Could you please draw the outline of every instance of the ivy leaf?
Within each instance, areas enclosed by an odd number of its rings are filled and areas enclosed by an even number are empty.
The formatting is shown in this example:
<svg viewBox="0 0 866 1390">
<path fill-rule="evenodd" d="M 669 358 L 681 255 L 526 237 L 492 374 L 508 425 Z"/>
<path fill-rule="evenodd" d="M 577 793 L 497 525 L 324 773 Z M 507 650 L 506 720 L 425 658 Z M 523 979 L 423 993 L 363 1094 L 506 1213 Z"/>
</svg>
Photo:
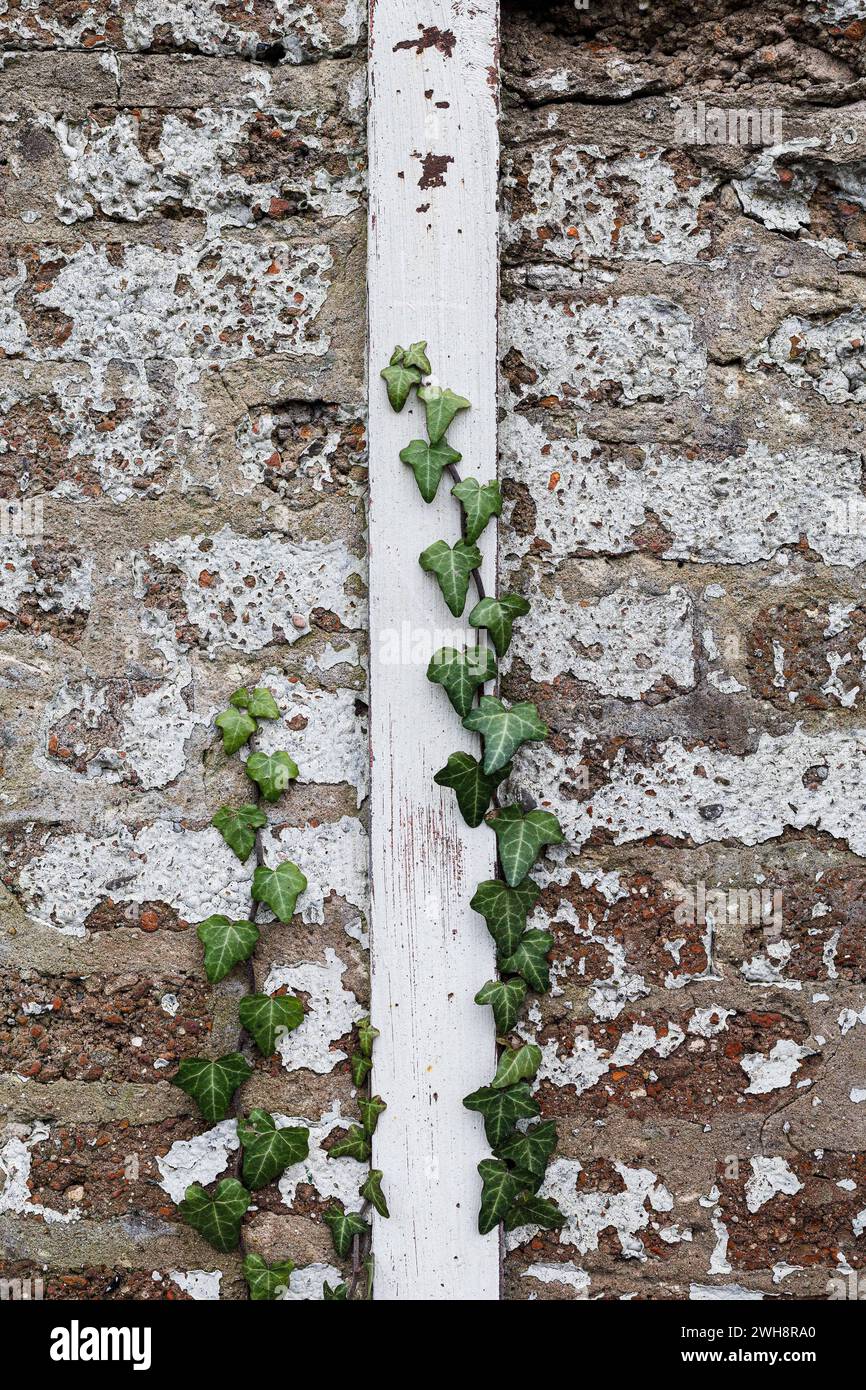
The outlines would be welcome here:
<svg viewBox="0 0 866 1390">
<path fill-rule="evenodd" d="M 246 804 L 236 809 L 223 806 L 217 812 L 211 822 L 242 863 L 246 860 L 255 846 L 255 831 L 264 827 L 267 823 L 267 818 L 258 806 Z"/>
<path fill-rule="evenodd" d="M 526 742 L 545 740 L 549 728 L 540 720 L 535 704 L 523 700 L 507 709 L 500 700 L 492 696 L 482 695 L 477 708 L 470 711 L 463 721 L 464 727 L 481 734 L 484 739 L 484 771 L 488 773 L 494 772 L 508 763 L 515 751 Z"/>
<path fill-rule="evenodd" d="M 508 887 L 499 880 L 488 880 L 480 883 L 470 903 L 470 907 L 484 917 L 488 930 L 496 943 L 497 951 L 501 956 L 510 956 L 516 949 L 525 929 L 528 914 L 537 902 L 541 889 L 531 878 L 526 878 L 515 887 Z"/>
<path fill-rule="evenodd" d="M 241 1025 L 252 1037 L 263 1056 L 270 1057 L 277 1051 L 277 1038 L 283 1033 L 297 1028 L 304 1019 L 304 1009 L 300 1000 L 292 996 L 271 996 L 260 993 L 246 994 L 240 1001 L 238 1008 Z"/>
<path fill-rule="evenodd" d="M 468 478 L 452 486 L 451 492 L 461 503 L 464 511 L 465 531 L 464 537 L 467 542 L 474 542 L 483 532 L 492 516 L 501 516 L 503 502 L 498 481 L 481 484 L 474 478 Z"/>
<path fill-rule="evenodd" d="M 404 407 L 413 386 L 417 386 L 421 382 L 422 374 L 417 368 L 405 365 L 403 358 L 396 362 L 392 356 L 392 364 L 381 370 L 380 375 L 386 381 L 388 398 L 393 410 L 399 413 Z"/>
<path fill-rule="evenodd" d="M 520 1081 L 534 1078 L 540 1065 L 542 1056 L 541 1050 L 536 1044 L 523 1044 L 520 1048 L 503 1051 L 495 1076 L 490 1084 L 492 1088 L 497 1089 L 509 1087 Z"/>
<path fill-rule="evenodd" d="M 517 1181 L 504 1162 L 496 1159 L 484 1159 L 478 1165 L 478 1171 L 482 1179 L 483 1188 L 477 1228 L 482 1235 L 492 1230 L 502 1221 L 518 1197 L 520 1190 Z"/>
<path fill-rule="evenodd" d="M 182 1060 L 172 1082 L 195 1100 L 203 1117 L 208 1124 L 213 1125 L 224 1119 L 230 1107 L 232 1098 L 237 1087 L 248 1079 L 253 1069 L 240 1053 L 236 1052 L 224 1056 L 214 1061 L 196 1058 Z"/>
<path fill-rule="evenodd" d="M 538 993 L 548 992 L 550 985 L 550 968 L 547 956 L 553 944 L 552 933 L 540 930 L 532 930 L 525 933 L 513 954 L 506 959 L 500 961 L 500 967 L 503 972 L 522 976 L 532 990 Z"/>
<path fill-rule="evenodd" d="M 556 1124 L 552 1119 L 530 1126 L 525 1132 L 516 1134 L 497 1148 L 497 1156 L 514 1164 L 516 1168 L 534 1176 L 544 1175 L 549 1157 L 556 1147 L 557 1137 Z"/>
<path fill-rule="evenodd" d="M 505 654 L 511 641 L 514 620 L 529 613 L 531 605 L 528 600 L 519 595 L 507 594 L 497 599 L 485 597 L 476 604 L 469 615 L 469 622 L 472 627 L 486 629 L 489 633 L 497 653 L 500 657 Z"/>
<path fill-rule="evenodd" d="M 526 983 L 521 979 L 512 978 L 508 980 L 492 980 L 485 983 L 475 997 L 475 1002 L 480 1005 L 490 1004 L 493 1010 L 497 1033 L 502 1034 L 510 1032 L 517 1020 L 526 992 Z"/>
<path fill-rule="evenodd" d="M 288 860 L 273 869 L 262 866 L 255 869 L 251 891 L 253 900 L 259 902 L 264 902 L 281 922 L 286 923 L 290 922 L 294 913 L 297 897 L 307 888 L 307 879 L 297 866 Z"/>
<path fill-rule="evenodd" d="M 359 1040 L 359 1044 L 362 1055 L 367 1058 L 371 1058 L 375 1039 L 380 1036 L 380 1031 L 372 1026 L 369 1016 L 359 1020 L 356 1026 Z"/>
<path fill-rule="evenodd" d="M 270 691 L 263 687 L 256 687 L 251 693 L 247 687 L 241 687 L 232 694 L 229 701 L 230 705 L 240 709 L 246 709 L 249 715 L 257 718 L 274 719 L 279 718 L 280 712 Z"/>
<path fill-rule="evenodd" d="M 232 754 L 240 749 L 257 730 L 257 723 L 245 710 L 232 706 L 216 716 L 215 723 L 222 733 L 224 751 L 228 754 Z"/>
<path fill-rule="evenodd" d="M 224 916 L 217 914 L 209 917 L 197 927 L 197 935 L 205 948 L 205 971 L 209 982 L 216 983 L 223 979 L 238 962 L 248 960 L 259 938 L 259 932 L 255 924 L 247 920 L 233 921 Z"/>
<path fill-rule="evenodd" d="M 270 690 L 263 687 L 256 687 L 249 698 L 248 711 L 251 716 L 261 719 L 280 719 L 280 710 Z"/>
<path fill-rule="evenodd" d="M 521 1201 L 524 1195 L 537 1193 L 540 1188 L 544 1178 L 544 1171 L 540 1174 L 534 1174 L 524 1169 L 516 1168 L 512 1170 L 522 1190 L 521 1195 Z"/>
<path fill-rule="evenodd" d="M 452 392 L 449 387 L 444 389 L 436 385 L 419 387 L 418 396 L 425 403 L 427 432 L 431 442 L 436 443 L 442 438 L 455 416 L 460 411 L 469 408 L 470 402 L 465 398 Z"/>
<path fill-rule="evenodd" d="M 484 1087 L 464 1098 L 463 1104 L 467 1109 L 480 1113 L 484 1120 L 486 1136 L 489 1144 L 495 1149 L 504 1141 L 514 1128 L 519 1119 L 531 1118 L 539 1114 L 539 1106 L 532 1096 L 527 1082 L 521 1082 L 505 1089 L 495 1089 L 490 1086 Z"/>
<path fill-rule="evenodd" d="M 346 1301 L 348 1297 L 348 1285 L 345 1283 L 340 1283 L 333 1288 L 325 1281 L 323 1284 L 323 1301 Z"/>
<path fill-rule="evenodd" d="M 563 1225 L 565 1218 L 555 1203 L 532 1194 L 524 1194 L 508 1213 L 505 1220 L 505 1231 L 510 1231 L 525 1225 L 536 1225 L 544 1229 L 557 1229 Z"/>
<path fill-rule="evenodd" d="M 368 1136 L 372 1136 L 377 1126 L 379 1117 L 388 1107 L 379 1095 L 367 1099 L 362 1097 L 358 1102 L 364 1131 Z"/>
<path fill-rule="evenodd" d="M 424 375 L 429 375 L 432 370 L 430 362 L 426 353 L 427 341 L 424 340 L 411 344 L 409 349 L 404 352 L 403 359 L 405 366 L 417 368 Z"/>
<path fill-rule="evenodd" d="M 444 438 L 434 445 L 421 440 L 414 440 L 401 450 L 399 456 L 401 460 L 412 468 L 418 487 L 425 502 L 430 503 L 435 497 L 443 472 L 448 465 L 459 461 L 462 455 L 450 447 Z"/>
<path fill-rule="evenodd" d="M 433 780 L 437 785 L 451 788 L 455 791 L 459 808 L 467 825 L 474 827 L 480 825 L 489 807 L 495 788 L 511 773 L 510 763 L 493 774 L 485 774 L 480 763 L 468 753 L 458 752 L 449 756 L 446 766 L 436 773 Z"/>
<path fill-rule="evenodd" d="M 563 843 L 564 838 L 557 818 L 551 813 L 535 809 L 525 815 L 514 805 L 502 809 L 489 822 L 497 836 L 499 854 L 506 882 L 512 886 L 519 884 L 537 858 L 542 846 Z"/>
<path fill-rule="evenodd" d="M 351 1057 L 350 1062 L 350 1069 L 354 1085 L 360 1088 L 364 1083 L 367 1076 L 372 1069 L 372 1062 L 370 1058 L 366 1057 L 360 1052 L 354 1052 Z"/>
<path fill-rule="evenodd" d="M 328 1152 L 328 1158 L 352 1157 L 364 1163 L 370 1156 L 371 1148 L 368 1136 L 360 1126 L 352 1125 L 343 1139 L 337 1141 Z"/>
<path fill-rule="evenodd" d="M 446 646 L 434 653 L 427 668 L 427 680 L 443 686 L 453 706 L 461 718 L 468 714 L 472 706 L 475 689 L 497 676 L 497 665 L 492 651 L 486 647 L 476 647 L 462 651 Z"/>
<path fill-rule="evenodd" d="M 357 1213 L 344 1211 L 341 1205 L 335 1204 L 323 1213 L 323 1220 L 330 1228 L 335 1251 L 339 1258 L 343 1259 L 349 1254 L 354 1236 L 365 1234 L 369 1229 L 368 1223 Z"/>
<path fill-rule="evenodd" d="M 187 1222 L 204 1236 L 213 1247 L 224 1254 L 236 1247 L 239 1241 L 241 1221 L 250 1203 L 250 1193 L 237 1179 L 229 1178 L 220 1182 L 213 1196 L 209 1196 L 199 1184 L 193 1184 L 186 1189 L 185 1198 L 179 1203 L 179 1209 Z"/>
<path fill-rule="evenodd" d="M 278 751 L 272 754 L 257 752 L 251 754 L 245 764 L 247 775 L 259 785 L 262 794 L 268 802 L 275 802 L 289 785 L 290 781 L 299 777 L 299 768 L 286 752 Z"/>
<path fill-rule="evenodd" d="M 276 1300 L 288 1287 L 291 1274 L 295 1268 L 294 1262 L 290 1260 L 268 1265 L 260 1255 L 252 1254 L 246 1256 L 243 1262 L 243 1269 L 252 1301 Z"/>
<path fill-rule="evenodd" d="M 454 616 L 459 617 L 464 610 L 471 572 L 481 564 L 482 556 L 477 547 L 460 540 L 452 547 L 442 540 L 438 540 L 419 555 L 419 562 L 424 571 L 435 573 L 441 591 L 447 605 Z"/>
<path fill-rule="evenodd" d="M 381 1170 L 371 1169 L 366 1179 L 359 1188 L 359 1193 L 365 1200 L 370 1202 L 375 1209 L 381 1216 L 388 1218 L 390 1214 L 381 1186 L 383 1174 Z"/>
<path fill-rule="evenodd" d="M 252 1109 L 247 1122 L 239 1121 L 237 1127 L 238 1137 L 243 1148 L 243 1181 L 251 1191 L 265 1186 L 279 1176 L 288 1167 L 305 1159 L 309 1150 L 309 1129 L 299 1126 L 289 1126 L 279 1130 L 272 1115 L 262 1109 Z"/>
</svg>

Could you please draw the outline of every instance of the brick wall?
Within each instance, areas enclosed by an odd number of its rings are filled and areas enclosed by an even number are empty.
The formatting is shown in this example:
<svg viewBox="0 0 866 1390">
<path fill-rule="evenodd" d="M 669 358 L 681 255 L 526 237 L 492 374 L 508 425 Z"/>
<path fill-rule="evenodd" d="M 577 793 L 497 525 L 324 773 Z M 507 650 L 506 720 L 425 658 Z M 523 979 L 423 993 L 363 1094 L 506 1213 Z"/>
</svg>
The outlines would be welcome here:
<svg viewBox="0 0 866 1390">
<path fill-rule="evenodd" d="M 863 487 L 866 141 L 862 104 L 866 10 L 860 0 L 807 4 L 706 1 L 644 7 L 590 0 L 589 8 L 505 5 L 502 195 L 501 473 L 511 504 L 500 539 L 501 582 L 531 596 L 535 609 L 509 651 L 508 695 L 537 699 L 552 737 L 519 759 L 515 790 L 560 815 L 569 844 L 548 859 L 536 922 L 554 931 L 555 989 L 535 1004 L 523 1033 L 543 1045 L 540 1100 L 559 1121 L 560 1146 L 546 1183 L 568 1218 L 561 1235 L 522 1230 L 507 1237 L 507 1287 L 510 1298 L 827 1298 L 832 1276 L 863 1268 L 866 1233 L 866 977 L 864 973 L 864 605 L 866 506 Z M 705 106 L 761 109 L 784 120 L 777 146 L 689 143 L 683 112 Z"/>
<path fill-rule="evenodd" d="M 254 961 L 257 986 L 298 991 L 308 1016 L 273 1062 L 260 1061 L 240 1100 L 311 1124 L 310 1161 L 258 1196 L 245 1228 L 246 1247 L 308 1267 L 293 1278 L 293 1296 L 316 1295 L 338 1273 L 321 1209 L 332 1194 L 359 1205 L 357 1164 L 326 1165 L 325 1150 L 352 1106 L 346 1043 L 366 1000 L 364 412 L 363 352 L 365 75 L 362 6 L 341 2 L 165 5 L 124 0 L 80 6 L 12 0 L 0 18 L 3 159 L 0 193 L 0 496 L 15 503 L 18 531 L 0 538 L 3 728 L 0 1062 L 2 1278 L 42 1278 L 47 1297 L 244 1297 L 238 1257 L 220 1257 L 175 1217 L 186 1183 L 231 1172 L 238 1155 L 232 1120 L 206 1134 L 190 1100 L 168 1084 L 180 1058 L 236 1048 L 239 976 L 208 987 L 193 926 L 212 911 L 247 912 L 249 876 L 208 823 L 221 801 L 249 799 L 243 769 L 214 742 L 212 718 L 237 684 L 268 683 L 285 716 L 262 746 L 287 746 L 302 769 L 298 786 L 269 812 L 266 854 L 298 859 L 310 882 L 292 927 L 266 926 Z"/>
</svg>

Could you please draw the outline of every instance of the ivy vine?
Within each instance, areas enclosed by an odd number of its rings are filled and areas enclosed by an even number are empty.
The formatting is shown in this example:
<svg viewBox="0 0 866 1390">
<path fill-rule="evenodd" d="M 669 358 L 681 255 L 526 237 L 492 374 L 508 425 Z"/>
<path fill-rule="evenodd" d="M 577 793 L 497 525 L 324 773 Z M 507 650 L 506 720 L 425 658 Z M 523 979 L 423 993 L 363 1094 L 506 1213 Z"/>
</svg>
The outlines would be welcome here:
<svg viewBox="0 0 866 1390">
<path fill-rule="evenodd" d="M 256 918 L 263 903 L 280 923 L 291 923 L 298 898 L 308 884 L 299 866 L 287 860 L 271 868 L 265 864 L 261 833 L 268 824 L 261 802 L 275 803 L 299 775 L 298 767 L 286 750 L 267 754 L 254 747 L 260 721 L 280 719 L 280 709 L 269 689 L 241 687 L 230 696 L 229 706 L 215 718 L 227 756 L 248 748 L 244 769 L 254 788 L 251 801 L 238 807 L 221 806 L 211 822 L 242 864 L 254 855 L 249 917 L 238 921 L 217 913 L 198 925 L 197 935 L 203 946 L 205 973 L 210 984 L 220 983 L 237 965 L 246 964 L 250 990 L 238 1003 L 239 1049 L 216 1059 L 183 1059 L 172 1081 L 195 1101 L 205 1122 L 215 1126 L 232 1112 L 236 1115 L 239 1155 L 236 1175 L 222 1180 L 211 1193 L 198 1183 L 188 1186 L 179 1208 L 185 1220 L 223 1254 L 241 1245 L 242 1223 L 255 1191 L 278 1179 L 287 1168 L 308 1158 L 310 1130 L 302 1126 L 278 1127 L 274 1115 L 254 1107 L 245 1116 L 234 1097 L 254 1070 L 243 1050 L 245 1033 L 264 1058 L 276 1054 L 280 1040 L 304 1020 L 303 1004 L 296 996 L 256 993 L 252 957 L 261 934 Z M 364 1202 L 361 1214 L 346 1212 L 335 1202 L 323 1213 L 340 1260 L 353 1253 L 352 1284 L 324 1285 L 324 1301 L 371 1296 L 372 1268 L 366 1212 L 372 1205 L 384 1216 L 389 1215 L 381 1187 L 382 1173 L 372 1169 L 358 1191 Z M 363 1160 L 370 1158 L 370 1139 L 385 1102 L 370 1095 L 369 1076 L 376 1031 L 365 1018 L 358 1025 L 359 1046 L 350 1061 L 352 1078 L 359 1091 L 360 1122 L 329 1150 L 329 1159 L 347 1155 Z M 246 1253 L 242 1266 L 252 1301 L 282 1299 L 295 1266 L 289 1258 L 269 1265 L 259 1254 Z M 361 1269 L 367 1275 L 361 1288 Z"/>
<path fill-rule="evenodd" d="M 471 580 L 478 598 L 468 615 L 469 626 L 476 631 L 476 642 L 459 650 L 448 646 L 433 653 L 426 678 L 442 687 L 467 730 L 481 737 L 481 758 L 462 750 L 452 753 L 433 781 L 454 791 L 460 813 L 471 828 L 486 822 L 496 838 L 497 877 L 479 884 L 469 904 L 484 920 L 496 946 L 498 975 L 480 987 L 474 1002 L 492 1008 L 500 1053 L 495 1074 L 487 1085 L 464 1098 L 464 1106 L 482 1116 L 492 1155 L 478 1164 L 483 1187 L 477 1227 L 485 1235 L 503 1222 L 507 1231 L 529 1224 L 552 1230 L 564 1224 L 558 1205 L 538 1194 L 557 1141 L 555 1121 L 537 1119 L 541 1110 L 530 1089 L 541 1062 L 541 1051 L 535 1044 L 511 1041 L 528 992 L 543 993 L 550 989 L 549 955 L 553 936 L 526 924 L 541 892 L 529 873 L 545 846 L 563 843 L 561 827 L 552 813 L 499 802 L 498 788 L 510 776 L 512 756 L 527 742 L 546 739 L 548 730 L 531 701 L 508 704 L 483 689 L 498 677 L 498 661 L 508 650 L 515 620 L 527 616 L 531 604 L 521 595 L 486 596 L 479 571 L 482 555 L 476 543 L 493 517 L 502 514 L 502 498 L 498 481 L 463 480 L 456 466 L 463 456 L 447 442 L 446 433 L 456 414 L 471 407 L 467 399 L 428 380 L 432 372 L 424 340 L 405 348 L 397 346 L 382 373 L 392 409 L 402 411 L 413 389 L 424 406 L 427 440 L 411 440 L 398 457 L 411 468 L 424 502 L 433 502 L 446 471 L 452 481 L 451 493 L 461 506 L 461 537 L 452 544 L 438 538 L 419 555 L 420 566 L 435 577 L 445 603 L 455 617 L 463 617 Z M 484 631 L 493 647 L 480 642 Z"/>
</svg>

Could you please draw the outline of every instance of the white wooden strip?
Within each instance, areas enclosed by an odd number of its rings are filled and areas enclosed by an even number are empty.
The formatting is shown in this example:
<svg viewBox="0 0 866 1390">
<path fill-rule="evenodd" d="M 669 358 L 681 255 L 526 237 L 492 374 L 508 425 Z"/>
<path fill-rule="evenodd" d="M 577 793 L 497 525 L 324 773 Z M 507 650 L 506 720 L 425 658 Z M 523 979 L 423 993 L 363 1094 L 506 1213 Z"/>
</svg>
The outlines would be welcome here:
<svg viewBox="0 0 866 1390">
<path fill-rule="evenodd" d="M 416 406 L 394 415 L 378 374 L 396 345 L 426 338 L 435 376 L 473 402 L 448 431 L 450 442 L 463 453 L 462 472 L 483 481 L 496 477 L 496 318 L 498 279 L 496 211 L 498 82 L 496 1 L 371 0 L 369 91 L 370 210 L 368 251 L 371 655 L 372 1017 L 382 1035 L 376 1046 L 374 1083 L 389 1105 L 376 1133 L 374 1163 L 384 1170 L 391 1220 L 374 1219 L 375 1298 L 406 1300 L 496 1299 L 499 1295 L 499 1251 L 496 1233 L 477 1235 L 478 1161 L 488 1153 L 481 1121 L 463 1108 L 461 1097 L 489 1080 L 496 1065 L 492 1012 L 473 1003 L 473 995 L 494 970 L 494 951 L 482 921 L 467 905 L 477 882 L 493 876 L 495 839 L 485 826 L 471 832 L 461 821 L 452 792 L 439 790 L 431 779 L 453 750 L 476 748 L 441 689 L 425 680 L 428 655 L 466 622 L 451 618 L 432 577 L 421 572 L 417 555 L 436 539 L 458 540 L 461 514 L 445 477 L 435 503 L 426 506 L 398 452 L 413 438 L 424 438 L 423 414 Z M 483 538 L 485 587 L 492 592 L 495 578 L 495 530 L 491 524 Z"/>
</svg>

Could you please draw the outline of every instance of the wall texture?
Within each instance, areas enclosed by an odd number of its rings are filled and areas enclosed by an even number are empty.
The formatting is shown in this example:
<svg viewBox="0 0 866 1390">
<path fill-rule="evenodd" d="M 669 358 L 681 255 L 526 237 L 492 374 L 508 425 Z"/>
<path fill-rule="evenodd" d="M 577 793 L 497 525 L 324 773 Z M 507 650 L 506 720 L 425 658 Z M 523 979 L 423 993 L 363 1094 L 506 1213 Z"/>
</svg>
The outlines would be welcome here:
<svg viewBox="0 0 866 1390">
<path fill-rule="evenodd" d="M 861 438 L 866 417 L 866 6 L 862 0 L 700 0 L 649 6 L 611 1 L 503 4 L 501 475 L 509 501 L 500 536 L 500 587 L 524 591 L 536 605 L 508 654 L 505 694 L 537 700 L 552 737 L 519 759 L 513 790 L 560 815 L 569 844 L 545 860 L 537 922 L 554 930 L 554 992 L 534 1002 L 518 1031 L 544 1048 L 539 1097 L 561 1136 L 546 1185 L 567 1216 L 562 1233 L 513 1232 L 506 1244 L 508 1298 L 827 1298 L 866 1264 L 866 733 L 866 499 Z M 364 327 L 364 39 L 361 1 L 0 0 L 0 496 L 18 504 L 24 533 L 0 536 L 2 915 L 0 922 L 0 1279 L 41 1279 L 49 1298 L 244 1298 L 239 1258 L 219 1256 L 175 1217 L 185 1185 L 231 1172 L 238 1156 L 233 1120 L 208 1132 L 170 1078 L 181 1057 L 236 1047 L 239 979 L 207 987 L 193 925 L 213 911 L 246 909 L 248 877 L 208 823 L 220 802 L 246 797 L 245 774 L 215 745 L 211 719 L 238 683 L 269 683 L 285 714 L 266 746 L 287 745 L 301 767 L 301 782 L 271 811 L 266 853 L 297 858 L 311 882 L 292 927 L 267 927 L 254 963 L 257 985 L 301 993 L 308 1016 L 271 1065 L 260 1061 L 240 1100 L 311 1125 L 311 1160 L 260 1195 L 245 1224 L 245 1248 L 298 1261 L 290 1297 L 315 1297 L 340 1275 L 320 1212 L 332 1195 L 357 1205 L 358 1165 L 324 1156 L 354 1107 L 346 1054 L 367 997 Z M 776 144 L 695 143 L 682 119 L 699 105 L 765 110 Z"/>
<path fill-rule="evenodd" d="M 248 799 L 248 779 L 214 741 L 212 717 L 239 683 L 270 684 L 285 715 L 262 746 L 288 746 L 302 770 L 299 784 L 271 812 L 266 852 L 297 859 L 310 880 L 292 927 L 266 927 L 254 962 L 257 984 L 300 992 L 308 1015 L 272 1066 L 261 1061 L 240 1099 L 312 1125 L 310 1162 L 258 1196 L 245 1230 L 246 1247 L 307 1266 L 292 1282 L 292 1296 L 316 1295 L 336 1273 L 322 1200 L 336 1193 L 357 1206 L 358 1164 L 327 1164 L 324 1152 L 352 1106 L 346 1043 L 366 1000 L 364 394 L 364 37 L 361 4 L 119 0 L 72 6 L 48 0 L 8 0 L 0 14 L 0 112 L 4 154 L 0 187 L 0 496 L 16 501 L 43 497 L 43 532 L 22 508 L 26 533 L 0 540 L 3 718 L 0 1100 L 7 1120 L 0 1147 L 1 1277 L 43 1278 L 46 1297 L 244 1297 L 238 1258 L 222 1258 L 176 1219 L 175 1206 L 189 1180 L 210 1181 L 238 1160 L 233 1120 L 204 1135 L 192 1103 L 168 1082 L 180 1058 L 236 1047 L 238 979 L 207 987 L 193 925 L 213 911 L 246 911 L 249 876 L 208 823 L 222 801 Z"/>
<path fill-rule="evenodd" d="M 866 1238 L 866 901 L 864 767 L 866 516 L 861 439 L 866 398 L 866 84 L 866 9 L 860 0 L 805 4 L 711 0 L 647 6 L 592 0 L 584 14 L 570 4 L 505 8 L 502 199 L 501 470 L 512 504 L 500 537 L 502 583 L 525 591 L 536 607 L 511 647 L 507 694 L 537 699 L 553 734 L 519 762 L 515 790 L 561 816 L 569 846 L 548 861 L 536 923 L 554 930 L 556 987 L 535 1006 L 523 1034 L 541 1043 L 543 1113 L 559 1118 L 560 1149 L 546 1182 L 568 1218 L 559 1236 L 521 1230 L 508 1237 L 507 1288 L 510 1298 L 827 1298 L 832 1277 L 863 1267 Z M 677 131 L 677 107 L 781 109 L 783 136 L 775 147 L 689 144 Z"/>
</svg>

